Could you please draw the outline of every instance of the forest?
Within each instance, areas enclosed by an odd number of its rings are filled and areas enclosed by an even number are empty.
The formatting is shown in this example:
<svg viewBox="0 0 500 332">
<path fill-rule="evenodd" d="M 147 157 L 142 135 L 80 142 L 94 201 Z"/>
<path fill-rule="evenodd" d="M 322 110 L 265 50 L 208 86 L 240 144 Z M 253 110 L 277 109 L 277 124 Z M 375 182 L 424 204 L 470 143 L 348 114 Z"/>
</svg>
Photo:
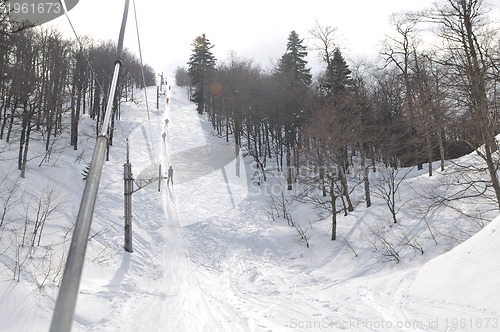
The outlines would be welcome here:
<svg viewBox="0 0 500 332">
<path fill-rule="evenodd" d="M 336 44 L 336 28 L 317 23 L 307 38 L 315 41 L 313 45 L 306 45 L 296 31 L 291 31 L 286 42 L 286 51 L 270 70 L 264 70 L 250 60 L 232 53 L 228 59 L 218 62 L 212 52 L 214 46 L 205 34 L 196 37 L 192 44 L 192 54 L 186 67 L 178 67 L 175 74 L 177 84 L 188 87 L 191 100 L 197 104 L 198 113 L 207 115 L 219 136 L 234 141 L 237 149 L 244 148 L 247 155 L 253 157 L 259 177 L 264 181 L 270 168 L 283 172 L 288 191 L 298 182 L 303 189 L 295 196 L 327 207 L 332 216 L 332 240 L 336 240 L 336 215 L 342 212 L 346 214 L 355 208 L 351 196 L 354 189 L 346 176 L 356 171 L 360 179 L 354 186 L 363 188 L 364 202 L 369 208 L 372 195 L 384 199 L 391 213 L 393 222 L 397 223 L 397 190 L 404 175 L 397 173 L 401 168 L 414 166 L 421 170 L 427 164 L 429 177 L 433 175 L 433 163 L 437 162 L 441 171 L 445 169 L 445 162 L 474 151 L 480 156 L 482 163 L 460 167 L 463 177 L 460 189 L 454 190 L 453 195 L 434 197 L 433 206 L 442 206 L 454 200 L 484 198 L 500 209 L 499 155 L 496 136 L 499 132 L 500 42 L 498 19 L 493 14 L 495 8 L 482 1 L 468 0 L 442 0 L 427 10 L 394 14 L 391 18 L 393 33 L 383 40 L 379 58 L 376 63 L 361 62 L 348 64 L 342 52 L 342 45 Z M 318 52 L 324 69 L 314 79 L 306 59 L 309 49 Z M 368 172 L 379 172 L 378 183 L 371 183 Z M 480 179 L 470 174 L 487 174 L 488 180 Z"/>
<path fill-rule="evenodd" d="M 78 125 L 81 116 L 88 116 L 96 121 L 96 137 L 105 111 L 113 73 L 113 64 L 117 59 L 115 42 L 109 41 L 97 41 L 85 36 L 72 39 L 64 38 L 61 32 L 53 28 L 12 25 L 4 14 L 0 19 L 0 139 L 8 143 L 16 143 L 19 147 L 18 167 L 21 178 L 25 177 L 30 140 L 34 137 L 44 140 L 46 152 L 45 160 L 50 159 L 53 142 L 65 131 L 71 131 L 70 143 L 76 151 L 78 147 Z M 151 66 L 145 64 L 142 69 L 140 58 L 126 50 L 121 59 L 123 65 L 120 75 L 113 111 L 112 123 L 109 133 L 110 138 L 109 145 L 113 143 L 114 120 L 120 118 L 120 101 L 132 98 L 135 88 L 146 86 L 155 85 L 155 72 Z"/>
</svg>

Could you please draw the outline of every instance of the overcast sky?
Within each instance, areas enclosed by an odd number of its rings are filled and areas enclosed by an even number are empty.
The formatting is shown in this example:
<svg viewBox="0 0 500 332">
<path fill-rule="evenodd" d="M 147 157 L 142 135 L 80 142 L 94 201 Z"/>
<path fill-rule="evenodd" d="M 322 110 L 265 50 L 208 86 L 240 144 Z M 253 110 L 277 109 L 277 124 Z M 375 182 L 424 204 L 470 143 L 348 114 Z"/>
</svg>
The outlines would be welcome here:
<svg viewBox="0 0 500 332">
<path fill-rule="evenodd" d="M 147 0 L 136 0 L 140 39 L 144 63 L 151 65 L 157 71 L 171 75 L 177 66 L 185 66 L 191 53 L 193 40 L 204 33 L 214 46 L 212 50 L 218 60 L 227 59 L 231 50 L 240 56 L 252 59 L 266 69 L 285 52 L 287 39 L 290 32 L 294 29 L 308 46 L 314 45 L 308 32 L 315 26 L 315 20 L 321 25 L 335 27 L 338 33 L 337 43 L 341 46 L 346 57 L 352 59 L 375 55 L 380 42 L 389 31 L 390 27 L 388 18 L 391 13 L 424 8 L 430 4 L 433 0 L 351 0 L 347 1 L 323 0 L 292 1 L 286 0 L 255 0 L 248 2 L 233 0 L 183 0 L 179 1 Z M 80 0 L 78 4 L 69 14 L 78 35 L 88 35 L 95 39 L 117 40 L 123 12 L 125 0 Z M 131 1 L 126 33 L 125 46 L 138 54 L 137 39 L 132 1 Z M 71 37 L 69 25 L 63 16 L 56 20 L 56 24 Z M 309 65 L 313 67 L 319 66 L 317 56 L 310 52 Z"/>
</svg>

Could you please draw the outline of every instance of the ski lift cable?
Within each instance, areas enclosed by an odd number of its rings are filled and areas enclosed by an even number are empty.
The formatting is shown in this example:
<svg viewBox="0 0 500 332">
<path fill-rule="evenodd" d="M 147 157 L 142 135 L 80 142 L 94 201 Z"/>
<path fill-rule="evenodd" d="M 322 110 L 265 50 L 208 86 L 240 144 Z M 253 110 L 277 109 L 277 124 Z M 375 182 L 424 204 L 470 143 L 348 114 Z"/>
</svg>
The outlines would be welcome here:
<svg viewBox="0 0 500 332">
<path fill-rule="evenodd" d="M 84 47 L 80 37 L 75 28 L 69 16 L 65 2 L 65 0 L 59 0 L 69 24 L 81 49 L 84 49 Z M 103 94 L 104 90 L 98 79 L 97 75 L 94 70 L 89 58 L 88 59 L 87 54 L 83 53 L 83 56 L 89 68 L 93 75 L 95 81 L 99 88 L 100 93 Z M 122 136 L 124 136 L 124 131 L 122 127 L 120 122 L 118 122 L 118 126 L 122 132 Z"/>
<path fill-rule="evenodd" d="M 121 64 L 121 57 L 123 49 L 123 42 L 129 4 L 129 0 L 125 0 L 125 4 L 118 43 L 117 53 L 118 57 L 115 62 L 112 82 L 105 114 L 102 124 L 101 131 L 98 136 L 80 205 L 62 278 L 56 301 L 50 328 L 50 332 L 70 331 L 73 321 L 83 268 L 93 214 L 98 192 L 100 179 L 105 159 L 107 146 L 109 141 L 108 132 L 112 111 L 114 98 L 116 91 L 118 76 Z M 65 0 L 59 0 L 62 4 Z"/>
<path fill-rule="evenodd" d="M 140 37 L 138 22 L 137 16 L 137 12 L 135 2 L 135 0 L 132 0 L 135 21 L 137 40 L 140 60 L 143 85 L 144 89 L 145 98 L 147 114 L 150 134 L 151 139 L 151 143 L 153 154 L 154 162 L 156 165 L 157 159 L 154 147 L 154 142 L 152 132 L 150 115 L 149 104 L 147 95 L 144 68 L 142 52 Z"/>
<path fill-rule="evenodd" d="M 65 15 L 78 43 L 82 50 L 84 47 L 80 37 L 75 28 L 71 20 L 66 7 L 65 0 L 59 0 L 60 3 L 63 9 Z M 99 87 L 102 94 L 104 91 L 101 84 L 100 83 L 95 72 L 89 59 L 85 53 L 83 53 L 86 62 L 94 77 L 96 83 Z"/>
</svg>

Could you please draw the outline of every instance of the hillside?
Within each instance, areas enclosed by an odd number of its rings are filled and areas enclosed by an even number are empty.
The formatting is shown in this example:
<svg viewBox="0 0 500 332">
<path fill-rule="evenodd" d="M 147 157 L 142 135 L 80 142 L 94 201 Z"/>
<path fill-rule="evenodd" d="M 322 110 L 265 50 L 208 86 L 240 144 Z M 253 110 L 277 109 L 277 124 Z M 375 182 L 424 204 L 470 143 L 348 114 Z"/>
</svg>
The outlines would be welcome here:
<svg viewBox="0 0 500 332">
<path fill-rule="evenodd" d="M 477 162 L 473 154 L 449 164 L 446 171 L 429 178 L 425 170 L 401 169 L 400 176 L 405 175 L 398 197 L 401 207 L 398 224 L 393 224 L 385 203 L 375 197 L 371 208 L 365 207 L 355 188 L 356 208 L 352 213 L 338 218 L 338 240 L 330 241 L 330 217 L 309 204 L 292 202 L 292 193 L 282 193 L 282 175 L 270 163 L 268 181 L 260 184 L 252 161 L 243 148 L 238 155 L 233 143 L 218 137 L 205 117 L 198 114 L 183 88 L 173 86 L 166 92 L 171 102 L 156 109 L 156 88 L 148 89 L 149 109 L 145 108 L 144 95 L 138 94 L 135 103 L 123 103 L 121 118 L 117 123 L 109 160 L 104 167 L 75 317 L 73 331 L 364 331 L 498 331 L 499 306 L 496 301 L 500 289 L 497 235 L 498 219 L 488 224 L 498 214 L 484 201 L 460 202 L 470 217 L 443 206 L 422 218 L 420 207 L 427 202 L 429 191 L 457 190 L 443 185 L 453 174 L 454 165 Z M 80 174 L 90 160 L 94 142 L 94 121 L 85 117 L 81 121 L 80 151 L 73 151 L 66 136 L 58 140 L 49 162 L 40 163 L 45 155 L 42 140 L 34 143 L 26 179 L 17 179 L 15 148 L 2 143 L 1 162 L 2 188 L 17 188 L 12 197 L 17 203 L 8 211 L 13 220 L 2 227 L 0 238 L 1 263 L 6 268 L 0 269 L 0 326 L 2 331 L 48 331 L 64 262 L 60 255 L 67 250 L 84 183 Z M 130 141 L 130 158 L 135 179 L 146 179 L 156 176 L 158 165 L 174 167 L 174 184 L 169 186 L 163 181 L 159 192 L 155 183 L 133 193 L 133 254 L 123 251 L 123 167 L 127 137 Z M 47 220 L 39 246 L 20 246 L 24 227 L 31 231 L 36 206 L 28 197 L 44 197 L 57 207 Z M 294 221 L 305 233 L 309 248 L 297 230 L 273 212 L 272 198 L 287 204 Z M 479 220 L 473 217 L 476 211 L 486 211 Z M 9 190 L 1 189 L 4 202 Z M 357 172 L 352 172 L 351 181 L 356 182 Z"/>
</svg>

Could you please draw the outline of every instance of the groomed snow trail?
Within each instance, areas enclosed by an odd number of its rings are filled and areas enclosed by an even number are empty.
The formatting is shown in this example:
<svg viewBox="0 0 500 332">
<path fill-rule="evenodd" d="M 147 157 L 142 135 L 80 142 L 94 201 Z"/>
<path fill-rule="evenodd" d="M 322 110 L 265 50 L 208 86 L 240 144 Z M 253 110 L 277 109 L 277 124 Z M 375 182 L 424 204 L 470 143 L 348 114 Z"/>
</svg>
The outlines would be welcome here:
<svg viewBox="0 0 500 332">
<path fill-rule="evenodd" d="M 142 112 L 128 114 L 133 120 L 122 119 L 119 130 L 122 134 L 130 139 L 130 155 L 133 177 L 145 179 L 157 176 L 159 163 L 165 175 L 169 165 L 174 166 L 174 185 L 168 185 L 163 179 L 159 193 L 157 182 L 135 192 L 132 199 L 133 213 L 133 253 L 119 252 L 110 257 L 110 267 L 95 273 L 91 264 L 85 269 L 76 311 L 73 331 L 178 331 L 250 331 L 246 319 L 223 300 L 224 296 L 210 287 L 214 280 L 203 283 L 203 274 L 190 258 L 185 243 L 185 228 L 211 216 L 215 204 L 224 210 L 234 207 L 240 187 L 231 176 L 225 173 L 225 166 L 235 164 L 234 147 L 219 139 L 208 140 L 194 105 L 188 101 L 186 89 L 173 87 L 166 92 L 171 104 L 165 105 L 165 96 L 161 97 L 162 107 L 156 109 L 156 89 L 148 89 L 149 111 L 149 122 Z M 121 178 L 124 153 L 120 150 L 114 162 L 107 166 L 116 186 L 123 185 L 115 179 Z M 122 220 L 117 220 L 115 225 L 110 225 L 114 233 L 122 233 Z M 109 208 L 118 208 L 115 202 L 105 201 Z M 213 195 L 200 195 L 198 190 L 204 193 L 212 191 Z M 214 186 L 214 182 L 220 185 L 212 190 L 206 186 Z M 246 185 L 246 175 L 243 180 Z"/>
<path fill-rule="evenodd" d="M 210 157 L 217 155 L 216 162 L 229 162 L 234 158 L 229 147 L 207 144 L 201 124 L 193 104 L 188 101 L 185 89 L 175 88 L 166 92 L 171 103 L 151 121 L 153 140 L 165 174 L 171 164 L 174 168 L 174 184 L 167 185 L 166 179 L 161 183 L 161 202 L 157 202 L 164 210 L 165 219 L 151 221 L 151 231 L 155 246 L 151 252 L 158 262 L 158 279 L 152 291 L 145 294 L 140 301 L 134 301 L 125 316 L 130 317 L 130 331 L 248 331 L 245 322 L 227 305 L 220 301 L 200 286 L 200 274 L 192 263 L 184 244 L 183 226 L 195 223 L 208 211 L 203 210 L 204 204 L 213 204 L 209 198 L 196 195 L 196 186 L 207 185 L 211 181 L 202 178 L 211 175 L 214 166 Z M 226 192 L 217 193 L 218 200 L 222 202 L 230 202 Z"/>
<path fill-rule="evenodd" d="M 202 276 L 191 262 L 188 252 L 184 245 L 185 237 L 183 233 L 184 226 L 197 222 L 203 218 L 203 203 L 211 205 L 210 198 L 199 194 L 197 186 L 211 185 L 202 179 L 209 177 L 214 170 L 234 159 L 230 145 L 223 146 L 207 142 L 194 105 L 188 101 L 185 89 L 174 88 L 170 97 L 170 105 L 166 105 L 166 120 L 162 128 L 166 134 L 166 141 L 163 147 L 163 169 L 167 169 L 171 164 L 174 168 L 174 184 L 164 184 L 164 203 L 166 214 L 165 228 L 163 232 L 166 244 L 166 251 L 164 257 L 164 271 L 166 271 L 163 281 L 168 297 L 162 301 L 166 318 L 163 327 L 165 331 L 243 331 L 248 330 L 245 324 L 229 306 L 221 302 L 201 286 L 199 280 Z M 213 197 L 223 204 L 231 201 L 225 188 L 220 192 L 215 192 Z M 199 192 L 208 192 L 205 188 Z M 218 166 L 214 166 L 214 160 Z"/>
</svg>

